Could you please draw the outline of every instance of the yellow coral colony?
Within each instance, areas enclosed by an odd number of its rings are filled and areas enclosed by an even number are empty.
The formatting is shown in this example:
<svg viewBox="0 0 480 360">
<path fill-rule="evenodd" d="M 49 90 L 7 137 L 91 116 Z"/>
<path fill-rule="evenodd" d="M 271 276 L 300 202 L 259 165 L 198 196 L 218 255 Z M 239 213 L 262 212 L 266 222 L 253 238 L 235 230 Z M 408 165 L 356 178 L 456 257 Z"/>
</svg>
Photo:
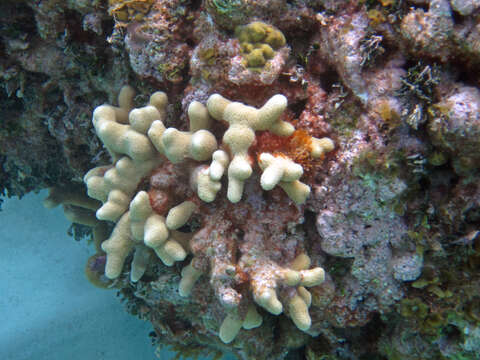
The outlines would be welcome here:
<svg viewBox="0 0 480 360">
<path fill-rule="evenodd" d="M 235 30 L 235 34 L 241 45 L 242 52 L 245 58 L 247 67 L 252 68 L 260 68 L 265 66 L 266 62 L 275 56 L 275 52 L 286 44 L 286 40 L 281 31 L 270 25 L 262 22 L 257 21 L 246 25 L 238 26 Z"/>
<path fill-rule="evenodd" d="M 107 256 L 105 273 L 108 278 L 115 279 L 121 274 L 126 259 L 131 251 L 135 250 L 130 275 L 132 281 L 138 281 L 144 273 L 147 265 L 154 255 L 158 256 L 165 265 L 170 266 L 185 259 L 189 250 L 187 237 L 176 230 L 185 225 L 198 209 L 194 201 L 187 200 L 169 209 L 166 217 L 157 214 L 150 203 L 148 193 L 138 189 L 141 182 L 163 163 L 199 162 L 191 171 L 191 184 L 201 201 L 212 202 L 221 188 L 221 179 L 226 171 L 228 176 L 227 199 L 234 204 L 241 200 L 245 181 L 252 175 L 252 160 L 247 152 L 255 139 L 255 130 L 267 130 L 279 136 L 290 136 L 296 129 L 289 123 L 280 119 L 288 100 L 282 95 L 275 95 L 258 109 L 236 102 L 232 102 L 217 94 L 210 96 L 206 105 L 194 101 L 189 105 L 188 112 L 190 122 L 189 131 L 182 131 L 164 126 L 167 98 L 163 92 L 152 93 L 148 106 L 133 109 L 134 90 L 129 87 L 123 87 L 118 98 L 119 106 L 103 105 L 96 108 L 93 115 L 94 129 L 112 158 L 113 164 L 92 169 L 84 177 L 89 196 L 100 201 L 102 205 L 96 212 L 96 219 L 114 221 L 116 225 L 110 237 L 101 244 Z M 296 291 L 287 304 L 287 313 L 299 329 L 306 331 L 310 326 L 311 321 L 308 312 L 311 294 L 304 288 L 317 285 L 324 280 L 323 268 L 308 269 L 311 261 L 303 254 L 288 269 L 278 268 L 272 281 L 296 287 Z M 296 204 L 304 203 L 310 192 L 309 186 L 300 182 L 303 171 L 302 167 L 290 159 L 263 152 L 259 157 L 259 165 L 263 172 L 260 182 L 263 189 L 267 191 L 279 185 Z M 222 324 L 219 334 L 224 343 L 232 341 L 241 327 L 248 329 L 261 325 L 261 318 L 252 303 L 245 318 L 240 318 L 234 310 L 229 313 Z M 282 314 L 283 306 L 275 294 L 276 285 L 266 286 L 253 280 L 252 287 L 254 301 L 272 314 Z M 179 291 L 181 296 L 188 296 L 202 272 L 190 265 L 183 267 Z M 333 143 L 329 138 L 319 139 L 312 138 L 311 155 L 316 158 L 333 149 Z M 219 148 L 216 137 L 208 130 L 213 119 L 227 122 L 228 127 Z"/>
</svg>

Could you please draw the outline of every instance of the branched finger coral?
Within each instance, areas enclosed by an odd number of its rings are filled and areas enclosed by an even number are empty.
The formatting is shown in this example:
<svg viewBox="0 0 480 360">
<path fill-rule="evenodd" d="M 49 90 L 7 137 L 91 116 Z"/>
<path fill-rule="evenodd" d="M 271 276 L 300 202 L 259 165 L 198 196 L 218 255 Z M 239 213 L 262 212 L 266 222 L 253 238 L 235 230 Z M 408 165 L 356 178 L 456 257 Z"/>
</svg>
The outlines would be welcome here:
<svg viewBox="0 0 480 360">
<path fill-rule="evenodd" d="M 195 296 L 196 283 L 208 281 L 224 313 L 218 332 L 220 339 L 226 343 L 233 341 L 241 329 L 252 329 L 262 325 L 262 316 L 257 310 L 257 305 L 275 316 L 285 312 L 300 330 L 309 331 L 311 320 L 308 309 L 311 303 L 311 295 L 307 289 L 323 282 L 325 275 L 321 266 L 312 268 L 303 243 L 304 233 L 295 227 L 303 222 L 302 207 L 310 192 L 310 186 L 300 181 L 304 167 L 289 156 L 288 146 L 283 149 L 279 140 L 259 153 L 257 132 L 267 132 L 287 143 L 298 140 L 293 125 L 282 119 L 288 100 L 282 95 L 275 95 L 259 109 L 228 100 L 217 94 L 210 96 L 206 106 L 194 100 L 188 107 L 189 131 L 164 127 L 166 95 L 160 92 L 154 93 L 146 107 L 133 108 L 133 89 L 124 86 L 119 96 L 119 106 L 103 105 L 94 110 L 93 123 L 97 134 L 112 157 L 113 164 L 92 169 L 84 177 L 89 196 L 103 203 L 96 213 L 97 219 L 115 221 L 116 225 L 110 237 L 101 244 L 106 256 L 105 275 L 111 279 L 121 277 L 129 253 L 134 252 L 130 268 L 130 281 L 138 282 L 156 256 L 167 266 L 185 260 L 190 253 L 194 257 L 183 268 L 178 288 L 181 297 Z M 302 158 L 321 158 L 335 147 L 329 138 L 318 139 L 304 135 L 306 153 Z M 218 126 L 212 131 L 212 118 L 227 126 L 221 142 L 217 142 Z M 225 172 L 228 176 L 227 201 L 223 200 L 222 179 Z"/>
</svg>

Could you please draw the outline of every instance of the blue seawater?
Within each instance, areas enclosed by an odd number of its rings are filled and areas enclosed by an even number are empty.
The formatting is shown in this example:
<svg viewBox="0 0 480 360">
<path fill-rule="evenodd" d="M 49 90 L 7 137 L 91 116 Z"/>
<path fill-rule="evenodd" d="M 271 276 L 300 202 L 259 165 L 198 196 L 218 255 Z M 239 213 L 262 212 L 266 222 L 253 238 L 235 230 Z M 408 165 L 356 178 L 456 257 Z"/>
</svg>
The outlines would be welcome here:
<svg viewBox="0 0 480 360">
<path fill-rule="evenodd" d="M 16 198 L 5 199 L 0 216 L 0 360 L 157 360 L 148 335 L 152 329 L 151 325 L 128 314 L 114 292 L 96 288 L 89 283 L 83 272 L 86 260 L 94 251 L 85 241 L 77 242 L 65 234 L 70 224 L 64 217 L 61 208 L 49 210 L 43 208 L 42 201 L 48 194 L 45 190 L 38 194 L 29 194 L 20 200 Z M 175 354 L 164 349 L 159 356 L 163 360 L 172 359 Z"/>
</svg>

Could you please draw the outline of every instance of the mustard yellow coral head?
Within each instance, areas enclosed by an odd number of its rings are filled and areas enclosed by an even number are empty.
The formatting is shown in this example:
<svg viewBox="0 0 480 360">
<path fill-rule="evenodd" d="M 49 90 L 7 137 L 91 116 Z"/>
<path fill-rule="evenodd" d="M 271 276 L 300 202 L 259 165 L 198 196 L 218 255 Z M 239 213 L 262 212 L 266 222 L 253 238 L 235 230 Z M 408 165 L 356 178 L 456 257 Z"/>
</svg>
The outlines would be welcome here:
<svg viewBox="0 0 480 360">
<path fill-rule="evenodd" d="M 260 42 L 265 39 L 265 38 L 267 34 L 268 25 L 264 23 L 260 22 L 253 22 L 251 23 L 245 27 L 244 31 L 247 33 L 249 41 L 253 43 Z"/>
<path fill-rule="evenodd" d="M 245 57 L 247 61 L 248 67 L 262 67 L 266 62 L 265 58 L 261 49 L 255 49 L 252 51 Z"/>
<path fill-rule="evenodd" d="M 241 48 L 247 63 L 247 67 L 262 67 L 266 64 L 267 60 L 272 59 L 275 55 L 275 51 L 286 45 L 286 41 L 285 38 L 281 31 L 280 31 L 271 25 L 257 21 L 246 25 L 238 26 L 235 31 L 235 35 L 241 44 Z"/>
<path fill-rule="evenodd" d="M 235 30 L 235 35 L 241 43 L 262 44 L 267 44 L 276 50 L 286 44 L 286 40 L 282 32 L 273 26 L 263 22 L 257 21 L 246 25 L 237 26 Z"/>
<path fill-rule="evenodd" d="M 261 44 L 259 48 L 260 48 L 265 59 L 270 59 L 274 57 L 275 53 L 271 46 L 267 44 Z"/>
<path fill-rule="evenodd" d="M 286 40 L 282 32 L 274 28 L 273 29 L 273 30 L 269 32 L 267 36 L 264 41 L 266 43 L 276 50 L 286 45 Z"/>
</svg>

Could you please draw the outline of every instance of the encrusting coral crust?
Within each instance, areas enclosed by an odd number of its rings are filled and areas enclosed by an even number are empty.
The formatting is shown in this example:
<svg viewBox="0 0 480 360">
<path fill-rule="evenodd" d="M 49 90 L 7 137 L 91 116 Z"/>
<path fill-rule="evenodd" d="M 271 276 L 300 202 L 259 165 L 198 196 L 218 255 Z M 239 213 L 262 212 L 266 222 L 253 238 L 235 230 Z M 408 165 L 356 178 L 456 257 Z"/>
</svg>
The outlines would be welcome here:
<svg viewBox="0 0 480 360">
<path fill-rule="evenodd" d="M 261 190 L 270 191 L 279 186 L 294 203 L 295 209 L 305 202 L 310 192 L 310 187 L 299 180 L 303 174 L 303 168 L 278 149 L 277 153 L 262 152 L 256 160 L 248 151 L 256 141 L 256 131 L 268 131 L 280 137 L 289 137 L 295 130 L 293 125 L 281 119 L 288 100 L 282 95 L 275 95 L 258 109 L 236 102 L 232 102 L 217 94 L 210 96 L 206 106 L 194 100 L 187 109 L 190 121 L 189 132 L 164 127 L 166 96 L 162 91 L 154 93 L 146 107 L 133 109 L 134 89 L 124 86 L 119 95 L 119 106 L 103 105 L 95 108 L 93 122 L 96 132 L 113 159 L 112 165 L 102 166 L 90 170 L 84 177 L 89 196 L 103 204 L 96 212 L 97 219 L 117 222 L 109 239 L 101 243 L 106 255 L 105 275 L 112 280 L 121 275 L 128 255 L 134 250 L 130 273 L 131 281 L 138 282 L 155 254 L 167 267 L 184 260 L 190 252 L 194 259 L 182 269 L 179 290 L 180 296 L 190 296 L 198 279 L 207 274 L 217 297 L 227 314 L 219 330 L 220 339 L 226 343 L 233 341 L 241 328 L 250 329 L 262 325 L 262 316 L 257 312 L 255 304 L 276 315 L 286 312 L 300 330 L 307 331 L 311 324 L 308 308 L 312 298 L 306 287 L 316 286 L 325 280 L 324 270 L 319 267 L 310 269 L 310 261 L 298 239 L 299 248 L 287 259 L 283 260 L 273 253 L 252 250 L 236 260 L 230 254 L 222 258 L 220 253 L 226 228 L 233 226 L 242 227 L 248 224 L 235 221 L 229 225 L 220 219 L 228 216 L 228 209 L 243 198 L 250 202 L 262 191 L 250 187 L 259 179 L 253 170 L 259 168 L 263 172 L 260 178 Z M 329 138 L 317 139 L 308 136 L 310 156 L 318 159 L 335 147 Z M 249 273 L 252 294 L 236 291 L 235 278 L 240 272 Z M 212 118 L 228 125 L 220 145 L 211 130 Z M 225 171 L 228 175 L 227 201 L 215 200 L 222 187 L 222 178 Z M 254 246 L 263 236 L 250 239 L 245 235 L 244 244 Z M 294 209 L 294 222 L 301 221 L 300 212 Z M 201 230 L 195 231 L 195 222 L 200 222 Z M 259 212 L 247 204 L 245 210 Z M 278 194 L 271 198 L 277 201 L 283 197 Z M 251 176 L 255 182 L 246 182 Z"/>
</svg>

